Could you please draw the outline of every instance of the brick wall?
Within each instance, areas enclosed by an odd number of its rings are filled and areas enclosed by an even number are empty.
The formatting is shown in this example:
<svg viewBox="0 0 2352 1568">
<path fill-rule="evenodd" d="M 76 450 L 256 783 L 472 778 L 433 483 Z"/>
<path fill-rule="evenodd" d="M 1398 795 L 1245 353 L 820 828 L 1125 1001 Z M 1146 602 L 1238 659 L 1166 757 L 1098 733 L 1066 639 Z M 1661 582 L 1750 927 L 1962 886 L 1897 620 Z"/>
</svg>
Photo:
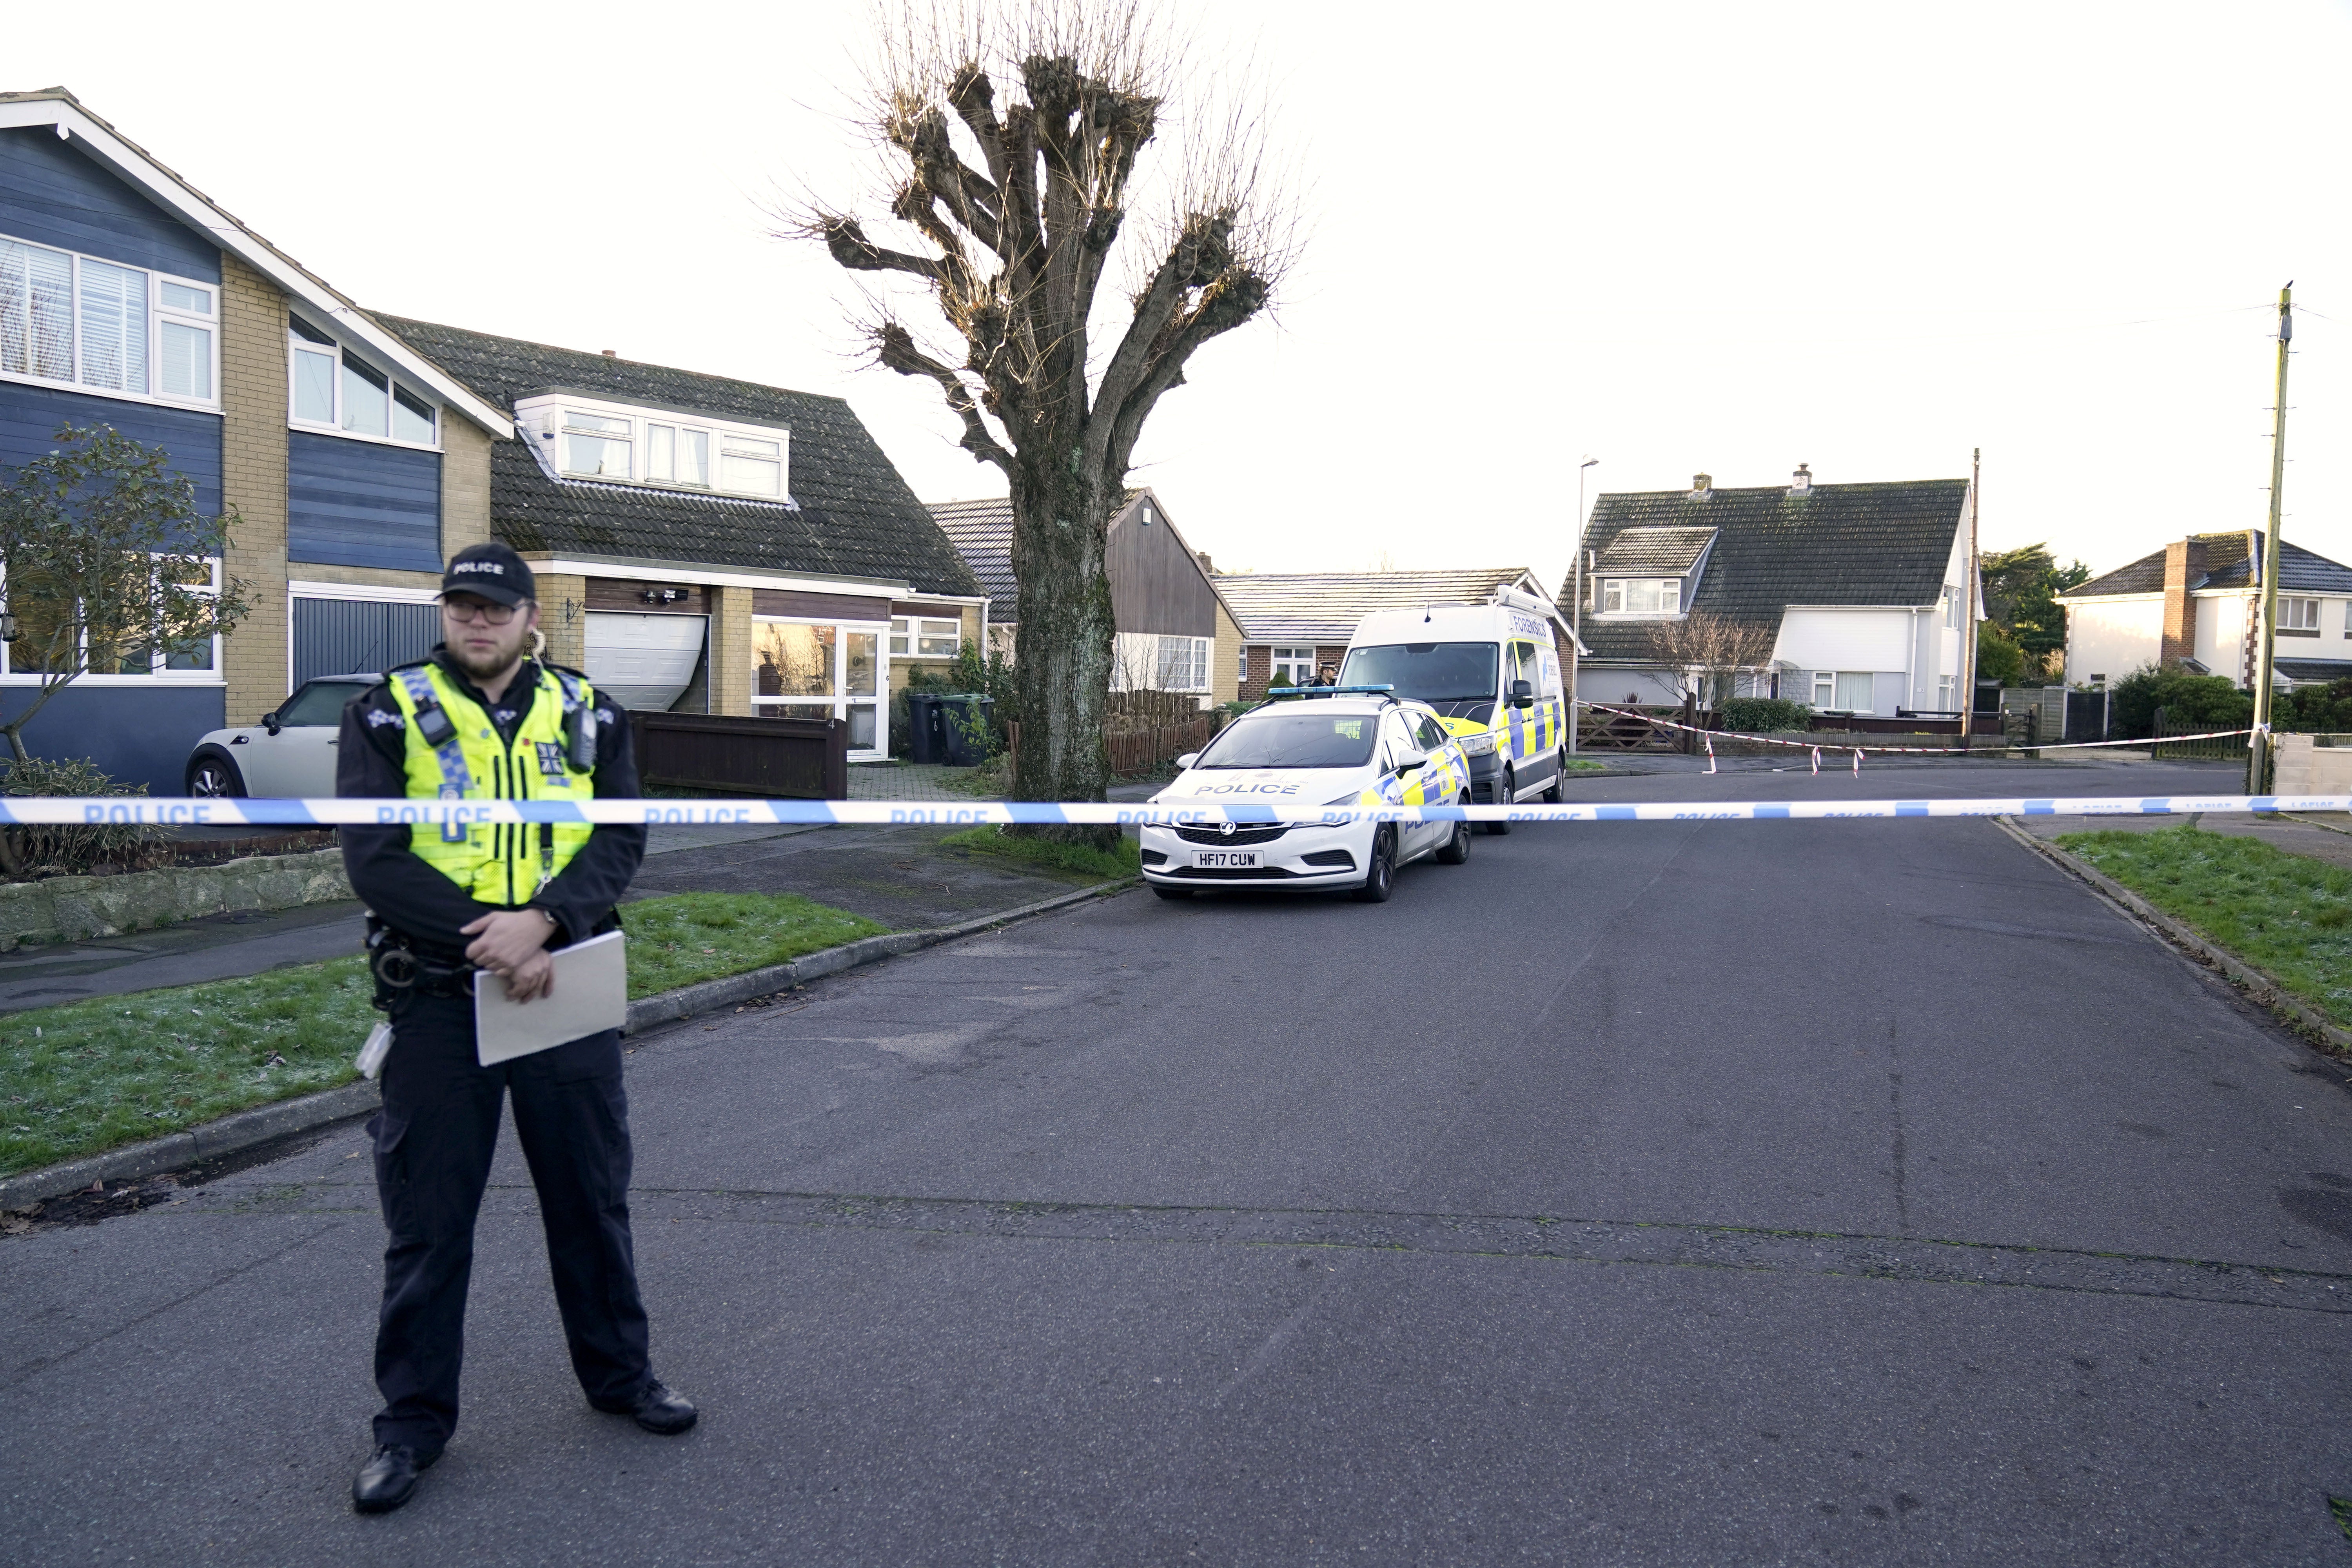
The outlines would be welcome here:
<svg viewBox="0 0 2352 1568">
<path fill-rule="evenodd" d="M 253 610 L 222 640 L 226 721 L 233 725 L 250 724 L 286 698 L 289 666 L 287 578 L 288 478 L 286 300 L 275 285 L 232 255 L 223 253 L 222 305 L 223 498 L 238 515 L 224 562 L 226 575 L 242 580 Z"/>
<path fill-rule="evenodd" d="M 541 612 L 541 631 L 547 640 L 546 657 L 552 662 L 578 669 L 584 664 L 585 576 L 541 572 L 540 562 L 531 562 Z"/>
<path fill-rule="evenodd" d="M 441 521 L 440 532 L 444 560 L 472 544 L 486 542 L 491 538 L 489 490 L 492 436 L 445 407 L 442 416 Z"/>
<path fill-rule="evenodd" d="M 711 710 L 714 714 L 750 716 L 754 712 L 752 702 L 754 658 L 752 589 L 730 586 L 713 589 L 714 610 L 710 635 L 710 674 Z"/>
</svg>

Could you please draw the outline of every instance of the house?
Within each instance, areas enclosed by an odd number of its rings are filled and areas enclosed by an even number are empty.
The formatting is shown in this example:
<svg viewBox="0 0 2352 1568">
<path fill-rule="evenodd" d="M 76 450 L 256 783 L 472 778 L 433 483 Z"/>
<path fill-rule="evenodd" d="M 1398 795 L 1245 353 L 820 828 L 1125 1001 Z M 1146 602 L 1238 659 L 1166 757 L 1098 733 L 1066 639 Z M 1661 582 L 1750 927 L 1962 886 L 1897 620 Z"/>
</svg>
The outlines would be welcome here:
<svg viewBox="0 0 2352 1568">
<path fill-rule="evenodd" d="M 488 478 L 491 527 L 534 568 L 551 658 L 575 666 L 632 707 L 737 715 L 828 716 L 845 720 L 852 759 L 887 755 L 889 696 L 913 668 L 940 669 L 984 636 L 987 595 L 845 401 L 407 319 L 378 318 L 421 353 L 514 419 L 516 437 L 489 444 Z"/>
<path fill-rule="evenodd" d="M 1735 681 L 1741 695 L 1778 696 L 1827 710 L 1894 716 L 1902 711 L 1956 711 L 1961 659 L 1961 619 L 1974 495 L 1968 479 L 1820 485 L 1801 465 L 1787 486 L 1720 489 L 1702 472 L 1687 490 L 1603 494 L 1597 499 L 1576 567 L 1562 585 L 1560 604 L 1580 605 L 1581 635 L 1591 651 L 1580 663 L 1579 695 L 1592 702 L 1675 703 L 1681 689 L 1676 628 L 1700 612 L 1747 636 L 1756 655 Z"/>
<path fill-rule="evenodd" d="M 1223 574 L 1214 580 L 1242 625 L 1242 658 L 1237 694 L 1244 700 L 1261 700 L 1270 686 L 1298 685 L 1312 679 L 1322 665 L 1339 666 L 1359 623 L 1374 611 L 1423 608 L 1439 604 L 1486 604 L 1497 589 L 1513 589 L 1550 603 L 1550 597 L 1525 567 L 1441 571 L 1294 574 Z M 1570 667 L 1563 648 L 1562 669 Z"/>
<path fill-rule="evenodd" d="M 283 700 L 304 648 L 320 638 L 389 647 L 399 636 L 403 606 L 429 599 L 445 554 L 489 537 L 488 447 L 513 434 L 508 413 L 463 384 L 59 89 L 0 94 L 0 468 L 47 452 L 61 424 L 105 425 L 167 452 L 207 513 L 233 507 L 242 519 L 215 573 L 247 583 L 255 609 L 232 633 L 136 670 L 85 674 L 54 698 L 25 731 L 28 747 L 44 755 L 88 756 L 120 780 L 175 795 L 194 741 L 226 723 L 250 723 Z M 0 700 L 15 708 L 41 678 L 12 668 L 0 644 Z"/>
<path fill-rule="evenodd" d="M 854 754 L 884 755 L 893 670 L 945 659 L 984 633 L 985 595 L 843 402 L 372 313 L 304 268 L 59 89 L 0 95 L 0 468 L 48 450 L 59 424 L 106 424 L 165 451 L 209 511 L 233 507 L 239 518 L 218 573 L 245 583 L 255 610 L 227 635 L 135 672 L 81 675 L 26 728 L 37 753 L 89 757 L 116 778 L 176 795 L 193 742 L 207 730 L 254 722 L 311 675 L 378 669 L 424 654 L 439 639 L 435 598 L 446 556 L 493 535 L 517 546 L 540 574 L 550 657 L 581 666 L 630 705 L 739 714 L 824 712 L 848 722 Z M 0 703 L 39 682 L 9 670 L 0 644 Z"/>
<path fill-rule="evenodd" d="M 1117 635 L 1111 689 L 1151 689 L 1192 695 L 1203 708 L 1235 699 L 1241 636 L 1239 623 L 1217 589 L 1220 582 L 1208 557 L 1192 551 L 1151 489 L 1129 489 L 1108 525 L 1106 557 Z M 989 596 L 992 644 L 1011 657 L 1018 612 L 1018 584 L 1013 568 L 1013 512 L 1009 499 L 947 502 L 931 505 L 929 512 Z"/>
<path fill-rule="evenodd" d="M 2265 537 L 2259 530 L 2191 535 L 2056 596 L 2066 613 L 2065 680 L 2070 687 L 2103 687 L 2147 665 L 2179 666 L 2194 672 L 2224 675 L 2243 689 L 2253 682 L 2260 616 Z M 2283 541 L 2273 659 L 2277 685 L 2326 684 L 2352 675 L 2352 569 Z"/>
</svg>

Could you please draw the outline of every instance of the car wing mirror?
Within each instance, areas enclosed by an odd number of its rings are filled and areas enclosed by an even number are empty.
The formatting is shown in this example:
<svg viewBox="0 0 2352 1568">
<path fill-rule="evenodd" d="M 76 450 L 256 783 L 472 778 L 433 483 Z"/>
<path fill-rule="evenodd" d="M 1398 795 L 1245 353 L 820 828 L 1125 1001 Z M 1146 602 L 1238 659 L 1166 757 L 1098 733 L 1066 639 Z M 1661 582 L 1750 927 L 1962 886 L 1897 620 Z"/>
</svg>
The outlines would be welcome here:
<svg viewBox="0 0 2352 1568">
<path fill-rule="evenodd" d="M 1200 752 L 1181 753 L 1174 759 L 1176 767 L 1181 771 L 1192 769 L 1197 762 Z"/>
<path fill-rule="evenodd" d="M 1395 771 L 1400 774 L 1424 767 L 1427 760 L 1425 757 L 1418 757 L 1402 761 L 1397 763 Z"/>
<path fill-rule="evenodd" d="M 278 714 L 275 710 L 263 715 L 260 721 L 262 726 L 269 735 L 276 736 L 281 732 L 282 723 Z"/>
</svg>

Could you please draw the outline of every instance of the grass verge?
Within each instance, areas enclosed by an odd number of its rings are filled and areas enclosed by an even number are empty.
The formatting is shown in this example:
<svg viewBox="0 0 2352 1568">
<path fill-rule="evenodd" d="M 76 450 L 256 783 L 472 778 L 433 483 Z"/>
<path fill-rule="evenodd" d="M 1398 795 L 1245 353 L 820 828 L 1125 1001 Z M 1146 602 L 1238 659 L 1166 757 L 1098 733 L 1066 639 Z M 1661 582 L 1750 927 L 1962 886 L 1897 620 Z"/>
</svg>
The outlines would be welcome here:
<svg viewBox="0 0 2352 1568">
<path fill-rule="evenodd" d="M 1566 759 L 1566 770 L 1572 773 L 1582 772 L 1606 772 L 1607 763 L 1579 756 Z"/>
<path fill-rule="evenodd" d="M 1139 875 L 1139 847 L 1134 840 L 1121 837 L 1115 848 L 1106 849 L 1060 840 L 1009 834 L 995 826 L 982 826 L 949 836 L 939 842 L 939 848 L 1013 860 L 1041 868 L 1102 880 Z"/>
<path fill-rule="evenodd" d="M 187 1128 L 250 1107 L 336 1087 L 355 1078 L 352 1060 L 378 1016 L 368 1005 L 373 990 L 361 958 L 351 957 L 242 978 L 75 1003 L 0 1016 L 0 1174 L 9 1174 Z M 632 998 L 775 963 L 886 931 L 877 922 L 794 896 L 689 892 L 626 905 Z"/>
<path fill-rule="evenodd" d="M 2061 836 L 2057 844 L 2218 944 L 2240 954 L 2338 1024 L 2352 1025 L 2352 870 L 2281 850 L 2261 840 L 2210 833 L 2187 826 L 2149 832 L 2095 832 Z"/>
</svg>

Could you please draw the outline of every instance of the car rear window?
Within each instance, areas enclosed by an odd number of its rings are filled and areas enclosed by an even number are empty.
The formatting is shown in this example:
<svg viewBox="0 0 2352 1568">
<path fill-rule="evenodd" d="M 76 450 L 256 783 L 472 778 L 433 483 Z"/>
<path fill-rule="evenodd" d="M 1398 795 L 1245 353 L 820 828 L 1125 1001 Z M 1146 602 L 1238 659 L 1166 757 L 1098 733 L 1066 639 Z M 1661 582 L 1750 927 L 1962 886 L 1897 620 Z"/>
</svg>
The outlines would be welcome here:
<svg viewBox="0 0 2352 1568">
<path fill-rule="evenodd" d="M 1213 740 L 1195 765 L 1204 769 L 1362 767 L 1370 760 L 1380 725 L 1376 715 L 1286 712 L 1244 717 L 1228 727 Z"/>
</svg>

